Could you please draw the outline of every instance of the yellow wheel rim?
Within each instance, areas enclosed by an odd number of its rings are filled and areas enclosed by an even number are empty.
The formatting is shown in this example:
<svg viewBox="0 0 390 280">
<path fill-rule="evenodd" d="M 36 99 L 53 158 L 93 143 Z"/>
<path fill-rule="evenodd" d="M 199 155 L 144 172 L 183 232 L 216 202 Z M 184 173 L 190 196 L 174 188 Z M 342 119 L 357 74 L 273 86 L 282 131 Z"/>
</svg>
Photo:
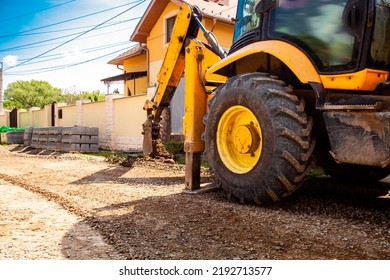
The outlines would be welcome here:
<svg viewBox="0 0 390 280">
<path fill-rule="evenodd" d="M 260 125 L 252 111 L 243 106 L 237 105 L 230 108 L 222 115 L 217 127 L 217 148 L 221 159 L 225 166 L 231 171 L 238 174 L 243 174 L 252 170 L 260 158 L 262 149 L 262 135 Z"/>
</svg>

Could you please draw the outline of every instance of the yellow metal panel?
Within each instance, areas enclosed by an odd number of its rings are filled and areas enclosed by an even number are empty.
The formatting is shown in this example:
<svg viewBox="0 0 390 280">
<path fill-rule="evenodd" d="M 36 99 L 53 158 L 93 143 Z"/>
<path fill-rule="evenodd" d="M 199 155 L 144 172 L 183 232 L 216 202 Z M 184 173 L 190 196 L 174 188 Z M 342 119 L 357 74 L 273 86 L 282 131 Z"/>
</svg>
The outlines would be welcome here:
<svg viewBox="0 0 390 280">
<path fill-rule="evenodd" d="M 168 86 L 177 86 L 183 73 L 184 69 L 184 57 L 181 53 L 184 42 L 185 37 L 191 20 L 191 9 L 187 4 L 183 3 L 181 7 L 174 26 L 170 43 L 166 54 L 162 66 L 158 75 L 158 79 L 159 83 L 156 96 L 154 100 L 157 106 L 159 106 Z"/>
<path fill-rule="evenodd" d="M 183 128 L 185 137 L 185 152 L 190 153 L 202 152 L 204 149 L 204 143 L 200 136 L 204 130 L 203 117 L 206 113 L 208 96 L 205 91 L 203 77 L 206 70 L 212 65 L 219 61 L 219 57 L 208 49 L 200 42 L 195 40 L 190 40 L 189 44 L 186 48 L 185 62 L 186 66 L 185 81 L 186 79 L 185 88 L 185 112 Z"/>
<path fill-rule="evenodd" d="M 164 11 L 159 18 L 155 23 L 150 33 L 147 38 L 147 44 L 149 51 L 149 58 L 151 62 L 159 61 L 163 59 L 166 52 L 168 46 L 165 41 L 165 32 L 164 28 L 165 22 L 167 15 L 173 14 L 179 10 L 179 5 L 172 2 L 169 2 L 166 7 Z"/>
<path fill-rule="evenodd" d="M 321 80 L 316 70 L 307 56 L 302 51 L 288 43 L 281 41 L 272 40 L 268 41 L 262 41 L 250 44 L 217 63 L 208 70 L 206 74 L 206 80 L 209 82 L 216 82 L 221 80 L 222 76 L 214 73 L 219 70 L 240 59 L 248 56 L 252 54 L 263 52 L 268 53 L 276 57 L 285 63 L 294 73 L 302 83 L 315 82 L 321 83 Z"/>
<path fill-rule="evenodd" d="M 354 73 L 350 74 L 328 75 L 320 75 L 321 80 L 323 84 L 326 89 L 332 89 L 355 90 L 360 90 L 373 91 L 376 87 L 379 82 L 387 80 L 389 76 L 389 72 L 377 70 L 367 69 Z"/>
</svg>

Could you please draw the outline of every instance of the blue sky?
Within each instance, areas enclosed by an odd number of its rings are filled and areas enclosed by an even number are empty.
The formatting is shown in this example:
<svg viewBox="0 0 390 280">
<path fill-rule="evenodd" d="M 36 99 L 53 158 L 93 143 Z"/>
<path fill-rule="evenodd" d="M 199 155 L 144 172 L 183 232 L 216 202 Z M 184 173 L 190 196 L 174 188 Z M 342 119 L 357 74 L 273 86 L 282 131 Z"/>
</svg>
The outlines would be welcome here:
<svg viewBox="0 0 390 280">
<path fill-rule="evenodd" d="M 4 73 L 3 91 L 10 82 L 18 80 L 46 80 L 54 86 L 70 92 L 76 92 L 84 90 L 100 90 L 106 93 L 106 87 L 100 80 L 104 78 L 123 73 L 113 65 L 108 65 L 107 62 L 135 44 L 128 40 L 151 0 L 137 0 L 0 0 L 0 59 L 3 63 Z M 109 90 L 117 88 L 122 91 L 122 84 L 113 84 Z"/>
</svg>

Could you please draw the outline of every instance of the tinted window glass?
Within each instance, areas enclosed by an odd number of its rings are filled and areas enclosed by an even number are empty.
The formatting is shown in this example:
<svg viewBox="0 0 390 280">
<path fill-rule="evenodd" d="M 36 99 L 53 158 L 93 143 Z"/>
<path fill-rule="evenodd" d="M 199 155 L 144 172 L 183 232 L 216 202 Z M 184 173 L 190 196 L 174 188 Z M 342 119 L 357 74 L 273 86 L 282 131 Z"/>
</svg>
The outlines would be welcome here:
<svg viewBox="0 0 390 280">
<path fill-rule="evenodd" d="M 354 36 L 349 33 L 344 26 L 343 21 L 343 13 L 347 1 L 317 0 L 318 1 L 308 0 L 279 0 L 279 4 L 273 11 L 273 16 L 270 28 L 271 37 L 282 38 L 294 43 L 309 53 L 318 63 L 318 67 L 323 70 L 327 67 L 342 65 L 351 65 L 354 61 L 354 57 L 357 47 Z"/>
<path fill-rule="evenodd" d="M 255 7 L 259 0 L 246 0 L 242 2 L 244 3 L 239 3 L 238 7 L 237 18 L 238 16 L 238 21 L 236 24 L 235 28 L 234 41 L 235 41 L 240 37 L 247 32 L 256 28 L 259 27 L 260 21 L 260 15 L 255 12 Z"/>
</svg>

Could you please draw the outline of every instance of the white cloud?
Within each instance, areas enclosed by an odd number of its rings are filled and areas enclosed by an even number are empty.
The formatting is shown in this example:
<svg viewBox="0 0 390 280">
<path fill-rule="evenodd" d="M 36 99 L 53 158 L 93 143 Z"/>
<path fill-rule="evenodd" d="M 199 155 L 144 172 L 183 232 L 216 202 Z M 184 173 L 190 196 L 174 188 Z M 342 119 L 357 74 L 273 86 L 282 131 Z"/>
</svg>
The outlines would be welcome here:
<svg viewBox="0 0 390 280">
<path fill-rule="evenodd" d="M 8 55 L 3 58 L 3 63 L 4 61 L 5 66 L 10 66 L 10 67 L 14 66 L 18 64 L 18 57 L 13 55 Z"/>
</svg>

